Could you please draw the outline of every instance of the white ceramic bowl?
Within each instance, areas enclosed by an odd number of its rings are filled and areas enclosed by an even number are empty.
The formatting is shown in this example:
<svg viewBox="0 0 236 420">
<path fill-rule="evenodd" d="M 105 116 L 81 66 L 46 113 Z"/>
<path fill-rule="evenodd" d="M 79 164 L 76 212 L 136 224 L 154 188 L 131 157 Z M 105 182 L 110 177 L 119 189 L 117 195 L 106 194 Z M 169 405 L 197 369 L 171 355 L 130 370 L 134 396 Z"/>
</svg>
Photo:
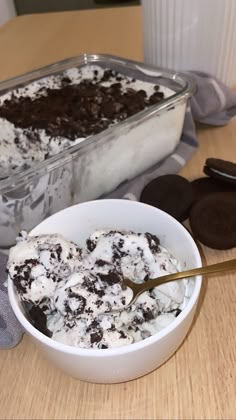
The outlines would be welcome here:
<svg viewBox="0 0 236 420">
<path fill-rule="evenodd" d="M 194 316 L 201 287 L 201 277 L 198 276 L 189 281 L 189 292 L 191 296 L 189 302 L 179 316 L 169 325 L 161 331 L 152 336 L 141 341 L 127 346 L 111 349 L 85 349 L 68 346 L 55 341 L 35 329 L 26 318 L 23 312 L 12 281 L 8 280 L 9 299 L 14 312 L 23 328 L 51 361 L 68 374 L 85 381 L 101 383 L 112 383 L 128 381 L 146 374 L 163 364 L 178 348 L 186 336 Z M 82 246 L 86 238 L 95 230 L 99 228 L 118 229 L 128 229 L 138 232 L 150 232 L 158 236 L 162 245 L 168 249 L 182 264 L 186 269 L 201 266 L 201 259 L 196 245 L 191 236 L 183 226 L 172 217 L 160 210 L 142 203 L 125 200 L 99 200 L 87 202 L 70 207 L 48 218 L 31 231 L 31 235 L 47 233 L 59 233 Z"/>
</svg>

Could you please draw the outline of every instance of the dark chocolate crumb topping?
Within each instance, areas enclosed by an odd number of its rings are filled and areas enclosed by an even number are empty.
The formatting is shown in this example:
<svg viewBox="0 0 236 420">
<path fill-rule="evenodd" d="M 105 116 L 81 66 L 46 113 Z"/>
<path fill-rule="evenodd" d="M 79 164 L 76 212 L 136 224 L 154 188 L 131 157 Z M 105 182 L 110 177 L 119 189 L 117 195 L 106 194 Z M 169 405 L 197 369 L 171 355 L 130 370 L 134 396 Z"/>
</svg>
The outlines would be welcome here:
<svg viewBox="0 0 236 420">
<path fill-rule="evenodd" d="M 70 78 L 66 76 L 61 78 L 61 85 L 59 89 L 43 88 L 36 97 L 32 98 L 25 96 L 17 97 L 12 94 L 11 99 L 6 99 L 0 107 L 0 117 L 6 119 L 12 123 L 17 127 L 28 130 L 28 139 L 32 142 L 38 141 L 37 134 L 34 130 L 44 129 L 49 136 L 54 137 L 61 137 L 69 139 L 73 142 L 76 138 L 85 137 L 96 134 L 104 130 L 114 123 L 121 121 L 139 112 L 152 105 L 160 102 L 164 96 L 155 85 L 155 91 L 148 99 L 145 91 L 128 88 L 125 93 L 120 82 L 123 78 L 114 71 L 109 69 L 104 71 L 101 81 L 109 81 L 115 77 L 117 81 L 108 86 L 102 86 L 97 77 L 96 69 L 93 78 L 84 80 L 77 84 L 72 84 Z M 15 138 L 15 143 L 19 144 L 19 139 Z"/>
</svg>

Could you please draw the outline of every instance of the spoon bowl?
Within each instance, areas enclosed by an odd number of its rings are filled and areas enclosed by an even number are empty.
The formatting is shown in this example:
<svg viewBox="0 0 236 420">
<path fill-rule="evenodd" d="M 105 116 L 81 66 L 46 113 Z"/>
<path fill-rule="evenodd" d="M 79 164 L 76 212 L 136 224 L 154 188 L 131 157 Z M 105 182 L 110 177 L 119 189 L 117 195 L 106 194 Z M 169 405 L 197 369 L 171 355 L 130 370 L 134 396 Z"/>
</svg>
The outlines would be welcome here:
<svg viewBox="0 0 236 420">
<path fill-rule="evenodd" d="M 136 283 L 125 277 L 122 281 L 122 286 L 128 287 L 132 290 L 133 294 L 131 301 L 125 306 L 120 309 L 115 309 L 114 312 L 120 311 L 125 309 L 132 305 L 140 295 L 146 291 L 163 284 L 169 282 L 191 277 L 198 275 L 211 274 L 218 272 L 226 271 L 231 270 L 236 270 L 236 258 L 218 263 L 188 270 L 166 275 L 156 278 L 150 279 L 142 283 Z"/>
</svg>

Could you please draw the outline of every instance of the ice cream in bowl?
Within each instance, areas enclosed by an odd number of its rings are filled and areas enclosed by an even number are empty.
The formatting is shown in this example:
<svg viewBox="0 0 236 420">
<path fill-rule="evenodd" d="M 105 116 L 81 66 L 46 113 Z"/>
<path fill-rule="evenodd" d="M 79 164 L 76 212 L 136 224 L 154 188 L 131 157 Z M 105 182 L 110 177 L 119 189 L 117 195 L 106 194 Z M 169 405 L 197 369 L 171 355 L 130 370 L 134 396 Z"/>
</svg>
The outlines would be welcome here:
<svg viewBox="0 0 236 420">
<path fill-rule="evenodd" d="M 19 235 L 16 245 L 10 251 L 8 265 L 8 286 L 10 303 L 17 318 L 25 330 L 48 358 L 52 362 L 71 376 L 86 381 L 102 383 L 112 383 L 128 381 L 144 375 L 159 367 L 163 363 L 176 351 L 183 341 L 188 331 L 195 313 L 201 286 L 201 276 L 170 282 L 143 292 L 131 306 L 127 305 L 131 298 L 131 289 L 122 286 L 122 278 L 128 278 L 137 283 L 144 283 L 148 279 L 201 266 L 201 260 L 197 246 L 186 229 L 172 217 L 160 210 L 142 203 L 125 200 L 98 200 L 83 203 L 67 208 L 45 220 L 29 233 L 23 232 Z M 116 307 L 120 307 L 120 311 L 111 311 Z"/>
</svg>

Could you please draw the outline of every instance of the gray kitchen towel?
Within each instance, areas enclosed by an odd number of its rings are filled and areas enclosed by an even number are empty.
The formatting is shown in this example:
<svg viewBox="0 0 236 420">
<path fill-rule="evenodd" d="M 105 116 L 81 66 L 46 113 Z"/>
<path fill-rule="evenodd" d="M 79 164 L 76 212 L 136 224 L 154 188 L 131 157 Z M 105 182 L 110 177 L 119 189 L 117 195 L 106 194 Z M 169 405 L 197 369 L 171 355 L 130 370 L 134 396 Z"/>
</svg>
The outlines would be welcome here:
<svg viewBox="0 0 236 420">
<path fill-rule="evenodd" d="M 175 151 L 163 161 L 158 163 L 146 172 L 132 180 L 124 183 L 105 198 L 125 198 L 133 200 L 139 200 L 143 188 L 153 179 L 161 175 L 177 173 L 191 157 L 198 147 L 198 142 L 195 127 L 195 121 L 216 126 L 221 126 L 227 124 L 236 114 L 236 93 L 231 90 L 214 78 L 204 73 L 198 72 L 189 72 L 195 81 L 197 86 L 196 94 L 190 99 L 187 107 L 181 140 Z M 20 341 L 23 332 L 10 307 L 5 283 L 6 275 L 5 271 L 7 258 L 5 255 L 0 253 L 0 348 L 9 348 L 13 347 Z"/>
<path fill-rule="evenodd" d="M 11 348 L 18 344 L 21 339 L 22 335 L 22 331 L 21 327 L 14 314 L 12 310 L 8 299 L 7 288 L 7 280 L 6 265 L 8 257 L 4 254 L 0 252 L 0 348 Z"/>
<path fill-rule="evenodd" d="M 131 180 L 122 183 L 116 190 L 102 198 L 124 198 L 138 201 L 144 186 L 157 177 L 162 175 L 178 173 L 180 170 L 196 151 L 198 144 L 195 127 L 195 121 L 201 123 L 216 126 L 222 126 L 227 124 L 236 114 L 236 93 L 232 90 L 216 79 L 202 72 L 187 72 L 195 81 L 197 88 L 196 93 L 190 98 L 185 117 L 181 140 L 179 144 L 172 154 L 162 161 L 158 163 L 144 173 Z"/>
</svg>

